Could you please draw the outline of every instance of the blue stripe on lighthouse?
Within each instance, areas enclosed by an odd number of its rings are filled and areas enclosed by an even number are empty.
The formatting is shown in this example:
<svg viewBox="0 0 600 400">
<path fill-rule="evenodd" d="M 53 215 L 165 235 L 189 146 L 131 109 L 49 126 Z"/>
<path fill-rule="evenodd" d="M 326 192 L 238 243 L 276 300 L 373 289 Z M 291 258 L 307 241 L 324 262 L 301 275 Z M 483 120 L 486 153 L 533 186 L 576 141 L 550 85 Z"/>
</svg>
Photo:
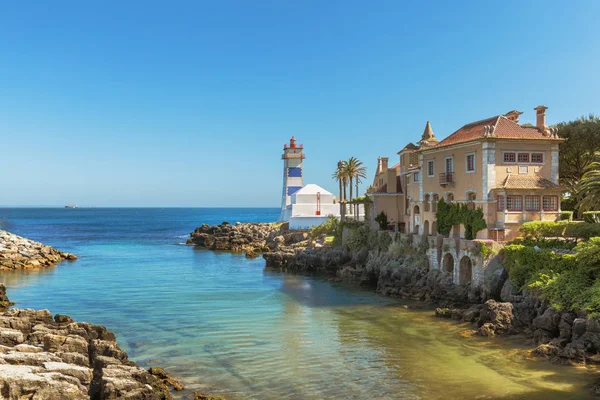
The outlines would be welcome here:
<svg viewBox="0 0 600 400">
<path fill-rule="evenodd" d="M 292 195 L 301 189 L 303 188 L 300 186 L 288 186 L 287 189 L 287 195 L 290 196 Z"/>
<path fill-rule="evenodd" d="M 288 170 L 288 177 L 302 177 L 302 168 L 298 167 L 289 167 Z"/>
</svg>

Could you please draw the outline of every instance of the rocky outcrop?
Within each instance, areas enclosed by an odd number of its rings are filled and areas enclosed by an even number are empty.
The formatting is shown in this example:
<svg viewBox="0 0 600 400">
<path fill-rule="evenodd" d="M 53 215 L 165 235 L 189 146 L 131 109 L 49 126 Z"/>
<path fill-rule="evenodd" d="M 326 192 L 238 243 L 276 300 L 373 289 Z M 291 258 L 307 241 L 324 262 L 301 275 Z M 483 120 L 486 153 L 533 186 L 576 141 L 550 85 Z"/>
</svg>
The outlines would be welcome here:
<svg viewBox="0 0 600 400">
<path fill-rule="evenodd" d="M 261 253 L 265 253 L 283 249 L 290 251 L 297 249 L 304 249 L 309 246 L 308 231 L 289 231 L 286 224 L 260 223 L 237 223 L 233 225 L 228 222 L 224 222 L 218 225 L 212 226 L 204 224 L 194 230 L 186 244 L 193 244 L 207 249 L 229 251 L 245 253 L 247 257 L 252 258 L 256 257 Z"/>
<path fill-rule="evenodd" d="M 74 322 L 69 316 L 59 315 L 54 316 L 47 310 L 15 309 L 0 311 L 0 397 L 8 399 L 35 399 L 40 400 L 63 399 L 86 399 L 99 400 L 119 398 L 149 400 L 172 399 L 167 385 L 177 383 L 161 370 L 147 371 L 128 359 L 127 353 L 118 347 L 114 334 L 102 326 L 81 322 Z M 0 297 L 5 296 L 5 286 L 0 284 Z"/>
<path fill-rule="evenodd" d="M 49 267 L 54 265 L 64 260 L 74 260 L 78 258 L 74 255 L 69 253 L 62 252 L 49 246 L 24 238 L 2 230 L 0 230 L 0 269 L 4 270 L 19 269 L 27 269 Z"/>
</svg>

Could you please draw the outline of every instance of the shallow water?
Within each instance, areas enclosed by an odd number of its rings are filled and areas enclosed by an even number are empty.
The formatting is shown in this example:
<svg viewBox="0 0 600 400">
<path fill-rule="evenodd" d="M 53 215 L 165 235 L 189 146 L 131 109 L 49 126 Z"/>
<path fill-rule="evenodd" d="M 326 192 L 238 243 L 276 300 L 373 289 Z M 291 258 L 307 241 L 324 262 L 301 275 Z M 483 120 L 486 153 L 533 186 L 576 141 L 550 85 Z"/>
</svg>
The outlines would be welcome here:
<svg viewBox="0 0 600 400">
<path fill-rule="evenodd" d="M 45 308 L 83 320 L 105 325 L 116 332 L 119 342 L 132 359 L 144 366 L 161 365 L 181 379 L 190 390 L 201 390 L 233 399 L 581 399 L 592 397 L 588 388 L 597 378 L 596 370 L 561 366 L 528 358 L 526 348 L 505 339 L 488 340 L 468 335 L 469 326 L 433 318 L 430 309 L 406 309 L 406 303 L 379 296 L 346 283 L 334 283 L 321 279 L 263 271 L 263 259 L 248 260 L 242 255 L 212 252 L 182 245 L 193 228 L 202 223 L 219 223 L 223 221 L 273 221 L 279 212 L 273 209 L 0 209 L 0 223 L 8 230 L 77 254 L 79 260 L 41 271 L 0 273 L 0 281 L 7 283 L 9 296 L 20 307 Z"/>
</svg>

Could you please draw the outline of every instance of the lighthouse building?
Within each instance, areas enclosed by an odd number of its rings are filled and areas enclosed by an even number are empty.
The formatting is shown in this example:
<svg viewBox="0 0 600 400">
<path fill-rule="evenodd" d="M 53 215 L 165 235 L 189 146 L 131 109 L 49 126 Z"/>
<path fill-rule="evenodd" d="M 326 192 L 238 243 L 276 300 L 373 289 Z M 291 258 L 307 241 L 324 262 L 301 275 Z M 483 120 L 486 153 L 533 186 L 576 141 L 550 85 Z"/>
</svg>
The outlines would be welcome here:
<svg viewBox="0 0 600 400">
<path fill-rule="evenodd" d="M 305 157 L 302 144 L 296 144 L 296 140 L 293 136 L 288 144 L 284 144 L 284 153 L 282 157 L 284 166 L 283 175 L 283 185 L 281 209 L 279 222 L 289 222 L 289 229 L 309 229 L 314 226 L 318 226 L 327 220 L 330 216 L 339 217 L 339 206 L 334 195 L 320 186 L 313 184 L 304 185 L 303 178 L 303 161 Z"/>
</svg>

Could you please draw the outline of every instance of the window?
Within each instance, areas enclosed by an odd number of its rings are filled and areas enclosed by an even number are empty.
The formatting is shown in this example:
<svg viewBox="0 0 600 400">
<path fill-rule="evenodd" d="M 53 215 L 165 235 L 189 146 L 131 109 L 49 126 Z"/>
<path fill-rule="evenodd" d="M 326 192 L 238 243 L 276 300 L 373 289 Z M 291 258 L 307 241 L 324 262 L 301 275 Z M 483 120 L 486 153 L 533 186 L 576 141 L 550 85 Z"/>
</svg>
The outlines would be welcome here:
<svg viewBox="0 0 600 400">
<path fill-rule="evenodd" d="M 539 211 L 540 209 L 540 196 L 525 196 L 525 210 L 528 211 Z"/>
<path fill-rule="evenodd" d="M 475 170 L 475 154 L 469 154 L 466 156 L 467 172 L 474 172 Z"/>
<path fill-rule="evenodd" d="M 506 201 L 506 206 L 508 211 L 522 211 L 523 207 L 522 200 L 522 196 L 507 196 Z"/>
<path fill-rule="evenodd" d="M 503 162 L 506 163 L 515 163 L 516 159 L 516 157 L 515 153 L 510 152 L 508 153 L 504 153 L 503 156 Z"/>
<path fill-rule="evenodd" d="M 437 212 L 437 208 L 439 200 L 439 196 L 438 194 L 434 194 L 433 196 L 432 209 L 433 212 Z"/>
<path fill-rule="evenodd" d="M 448 193 L 447 196 L 447 200 L 448 202 L 452 202 L 454 199 L 453 193 Z"/>
<path fill-rule="evenodd" d="M 557 211 L 558 209 L 558 196 L 543 196 L 543 210 L 546 211 Z"/>
<path fill-rule="evenodd" d="M 414 172 L 414 182 L 419 182 L 420 177 L 420 173 L 418 172 Z"/>
<path fill-rule="evenodd" d="M 453 158 L 450 157 L 445 159 L 446 165 L 446 173 L 452 173 L 453 171 Z"/>
<path fill-rule="evenodd" d="M 529 153 L 518 153 L 518 162 L 521 163 L 529 163 Z"/>
<path fill-rule="evenodd" d="M 528 166 L 524 166 L 520 165 L 518 168 L 519 170 L 519 174 L 527 174 L 528 172 Z"/>
<path fill-rule="evenodd" d="M 427 162 L 427 167 L 428 175 L 429 177 L 433 177 L 435 175 L 434 162 L 435 161 L 431 160 Z"/>
<path fill-rule="evenodd" d="M 531 162 L 534 163 L 543 163 L 544 161 L 544 154 L 542 153 L 532 153 L 531 156 Z"/>
<path fill-rule="evenodd" d="M 497 211 L 504 211 L 505 209 L 505 205 L 504 196 L 500 196 L 502 195 L 498 196 L 497 197 Z"/>
</svg>

